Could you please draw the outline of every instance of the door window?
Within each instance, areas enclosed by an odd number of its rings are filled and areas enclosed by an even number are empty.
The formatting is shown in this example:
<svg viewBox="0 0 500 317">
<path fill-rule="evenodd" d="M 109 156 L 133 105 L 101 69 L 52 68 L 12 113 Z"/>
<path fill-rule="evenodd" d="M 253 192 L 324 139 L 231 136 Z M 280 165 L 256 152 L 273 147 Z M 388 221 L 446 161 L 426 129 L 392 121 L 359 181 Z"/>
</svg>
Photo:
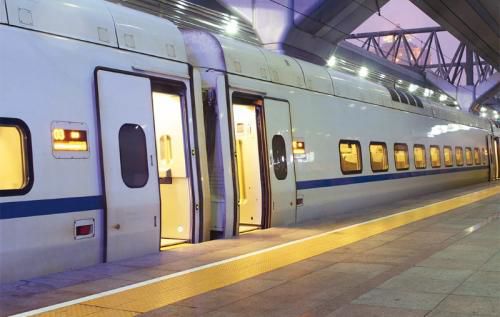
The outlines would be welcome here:
<svg viewBox="0 0 500 317">
<path fill-rule="evenodd" d="M 146 141 L 145 134 L 141 126 L 136 124 L 124 124 L 119 131 L 119 147 L 122 179 L 127 186 L 131 188 L 140 188 L 146 185 L 149 176 L 148 169 Z"/>
<path fill-rule="evenodd" d="M 272 139 L 273 166 L 275 175 L 278 180 L 282 180 L 286 179 L 287 175 L 287 167 L 286 150 L 286 146 L 284 138 L 280 135 L 274 135 Z"/>
</svg>

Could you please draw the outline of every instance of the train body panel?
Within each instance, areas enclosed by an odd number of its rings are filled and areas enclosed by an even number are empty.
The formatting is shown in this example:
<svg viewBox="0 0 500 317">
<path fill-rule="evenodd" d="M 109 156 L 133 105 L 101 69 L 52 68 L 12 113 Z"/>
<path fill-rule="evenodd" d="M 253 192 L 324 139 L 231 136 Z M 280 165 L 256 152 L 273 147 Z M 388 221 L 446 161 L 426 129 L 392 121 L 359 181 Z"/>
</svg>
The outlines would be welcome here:
<svg viewBox="0 0 500 317">
<path fill-rule="evenodd" d="M 197 31 L 180 32 L 171 22 L 97 0 L 54 0 L 44 7 L 25 0 L 0 0 L 0 41 L 8 44 L 0 50 L 0 149 L 13 149 L 21 154 L 0 157 L 0 172 L 8 176 L 0 180 L 0 282 L 26 278 L 159 251 L 161 246 L 186 241 L 195 243 L 214 238 L 228 238 L 247 230 L 292 224 L 310 219 L 354 213 L 364 208 L 426 193 L 484 181 L 498 176 L 498 128 L 492 133 L 488 122 L 426 101 L 420 107 L 395 101 L 388 88 L 227 38 Z M 478 157 L 479 163 L 457 165 L 455 147 L 461 147 L 462 159 Z M 434 161 L 429 154 L 434 145 L 434 155 L 439 152 L 440 167 L 431 167 Z M 493 153 L 488 162 L 483 157 L 486 152 Z"/>
<path fill-rule="evenodd" d="M 105 46 L 4 25 L 0 25 L 0 41 L 10 44 L 1 50 L 0 57 L 2 96 L 0 117 L 20 119 L 28 126 L 30 135 L 34 180 L 32 188 L 24 195 L 0 195 L 0 231 L 1 235 L 0 256 L 0 282 L 36 276 L 58 271 L 83 267 L 102 262 L 106 256 L 106 236 L 113 228 L 106 228 L 106 198 L 103 194 L 97 114 L 94 73 L 98 66 L 130 73 L 144 78 L 174 82 L 183 87 L 182 102 L 185 119 L 184 137 L 188 184 L 184 190 L 192 203 L 187 206 L 188 227 L 182 229 L 189 236 L 185 240 L 200 241 L 199 219 L 195 219 L 204 210 L 195 206 L 203 206 L 198 186 L 197 153 L 205 151 L 190 151 L 196 148 L 197 131 L 194 111 L 191 107 L 192 101 L 190 71 L 187 64 Z M 54 150 L 54 129 L 76 125 L 86 133 L 87 149 L 81 157 L 66 151 L 59 152 Z M 134 239 L 132 235 L 123 241 L 128 245 L 121 258 L 150 253 L 152 249 L 140 244 L 132 248 Z M 81 222 L 92 224 L 91 235 L 83 239 L 77 237 L 76 230 Z M 147 208 L 151 202 L 141 201 L 137 209 L 126 215 L 131 221 L 139 216 L 141 208 Z M 150 218 L 148 226 L 159 225 L 161 214 L 157 219 Z M 154 243 L 159 252 L 160 237 Z M 151 164 L 155 165 L 156 156 L 154 151 Z M 119 89 L 111 93 L 120 94 Z M 130 197 L 123 196 L 124 202 Z"/>
</svg>

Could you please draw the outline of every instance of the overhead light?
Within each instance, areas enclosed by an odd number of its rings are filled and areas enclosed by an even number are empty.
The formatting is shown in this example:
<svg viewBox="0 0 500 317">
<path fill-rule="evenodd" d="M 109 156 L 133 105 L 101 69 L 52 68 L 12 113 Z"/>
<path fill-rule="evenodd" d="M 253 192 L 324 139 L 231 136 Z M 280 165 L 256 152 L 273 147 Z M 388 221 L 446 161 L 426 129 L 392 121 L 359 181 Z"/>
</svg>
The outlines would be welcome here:
<svg viewBox="0 0 500 317">
<path fill-rule="evenodd" d="M 453 102 L 454 105 L 458 105 L 458 102 L 456 101 Z"/>
<path fill-rule="evenodd" d="M 234 35 L 234 34 L 238 33 L 239 29 L 238 22 L 234 19 L 229 19 L 231 20 L 227 21 L 225 28 L 226 33 L 231 34 L 229 35 Z"/>
<path fill-rule="evenodd" d="M 480 116 L 484 118 L 488 115 L 487 114 L 486 112 L 481 112 Z"/>
<path fill-rule="evenodd" d="M 480 110 L 480 112 L 486 112 L 487 111 L 486 107 L 481 107 Z"/>
<path fill-rule="evenodd" d="M 367 68 L 363 66 L 359 69 L 358 74 L 361 77 L 367 77 L 369 73 L 369 72 L 368 68 Z"/>
<path fill-rule="evenodd" d="M 408 88 L 409 93 L 410 92 L 413 92 L 417 90 L 419 86 L 414 84 L 410 84 Z"/>
<path fill-rule="evenodd" d="M 460 110 L 462 109 L 458 106 L 454 107 L 458 110 Z"/>
<path fill-rule="evenodd" d="M 335 66 L 336 62 L 336 58 L 333 54 L 327 61 L 327 65 L 328 67 L 332 67 Z"/>
<path fill-rule="evenodd" d="M 439 98 L 440 101 L 446 101 L 448 98 L 448 96 L 444 94 L 441 94 Z"/>
<path fill-rule="evenodd" d="M 384 78 L 387 76 L 384 74 L 380 74 L 380 78 Z"/>
<path fill-rule="evenodd" d="M 493 119 L 499 119 L 500 115 L 498 113 L 494 113 L 493 117 L 495 118 Z"/>
<path fill-rule="evenodd" d="M 498 111 L 497 110 L 493 110 L 494 115 L 495 114 L 498 114 Z"/>
<path fill-rule="evenodd" d="M 402 84 L 404 82 L 402 80 L 398 80 L 397 83 Z"/>
</svg>

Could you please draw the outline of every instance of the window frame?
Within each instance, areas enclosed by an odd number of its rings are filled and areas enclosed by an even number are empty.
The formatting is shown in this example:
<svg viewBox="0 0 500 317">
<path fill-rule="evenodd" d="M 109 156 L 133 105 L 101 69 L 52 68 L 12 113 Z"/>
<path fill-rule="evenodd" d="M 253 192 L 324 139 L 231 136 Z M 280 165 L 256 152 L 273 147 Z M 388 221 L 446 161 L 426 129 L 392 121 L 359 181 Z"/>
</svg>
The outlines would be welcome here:
<svg viewBox="0 0 500 317">
<path fill-rule="evenodd" d="M 23 188 L 17 189 L 8 189 L 0 190 L 0 197 L 15 196 L 25 195 L 30 192 L 33 186 L 34 182 L 33 157 L 32 148 L 31 133 L 29 127 L 22 119 L 12 118 L 0 117 L 0 126 L 13 126 L 18 128 L 21 132 L 24 150 L 25 167 L 25 171 L 27 180 Z"/>
<path fill-rule="evenodd" d="M 406 143 L 394 143 L 393 149 L 394 159 L 394 166 L 397 171 L 408 170 L 409 170 L 410 166 L 409 149 L 408 144 Z M 399 168 L 397 167 L 396 158 L 396 146 L 402 146 L 406 147 L 406 151 L 407 165 L 405 168 Z"/>
<path fill-rule="evenodd" d="M 443 162 L 445 167 L 453 167 L 454 165 L 454 157 L 453 148 L 450 146 L 449 145 L 445 145 L 444 147 L 443 145 Z M 447 148 L 450 152 L 451 164 L 446 164 L 445 151 Z"/>
<path fill-rule="evenodd" d="M 474 165 L 479 166 L 481 165 L 481 155 L 480 151 L 478 147 L 474 147 L 473 152 L 473 161 Z M 478 153 L 479 162 L 476 161 L 476 153 Z"/>
<path fill-rule="evenodd" d="M 274 174 L 277 180 L 281 181 L 282 180 L 286 180 L 288 176 L 288 161 L 286 141 L 283 136 L 284 135 L 278 134 L 274 134 L 271 139 L 272 158 L 273 168 Z M 283 142 L 283 147 L 285 160 L 284 162 L 280 162 L 277 164 L 275 160 L 276 156 L 275 155 L 275 142 L 273 142 L 277 139 L 278 139 Z M 280 173 L 276 172 L 281 170 L 277 169 L 278 164 L 283 165 L 284 165 L 284 176 Z"/>
<path fill-rule="evenodd" d="M 430 145 L 429 149 L 430 149 L 429 153 L 430 153 L 429 159 L 430 157 L 431 168 L 441 168 L 443 164 L 443 161 L 441 157 L 441 149 L 439 145 Z M 432 148 L 436 148 L 438 149 L 439 157 L 439 165 L 436 165 L 436 167 L 433 163 L 432 156 Z"/>
<path fill-rule="evenodd" d="M 461 167 L 465 165 L 465 154 L 464 150 L 462 146 L 455 146 L 455 150 L 454 154 L 455 158 L 455 162 L 456 166 Z M 460 149 L 462 154 L 461 157 L 461 163 L 460 165 L 457 159 L 457 149 Z"/>
<path fill-rule="evenodd" d="M 150 174 L 149 165 L 149 159 L 147 149 L 147 138 L 143 128 L 139 124 L 126 122 L 121 125 L 118 134 L 118 142 L 120 162 L 120 172 L 122 179 L 123 184 L 129 188 L 134 189 L 143 188 L 148 184 L 149 180 L 149 172 Z M 131 186 L 126 180 L 124 176 L 124 171 L 123 166 L 124 158 L 121 145 L 121 140 L 120 136 L 122 129 L 126 126 L 135 126 L 139 127 L 143 137 L 144 137 L 144 152 L 145 158 L 146 176 L 145 180 L 143 184 L 139 186 L 133 185 Z"/>
<path fill-rule="evenodd" d="M 370 163 L 370 166 L 373 173 L 377 173 L 386 172 L 389 170 L 389 158 L 388 153 L 387 146 L 385 142 L 383 142 L 373 141 L 369 143 Z M 373 145 L 378 145 L 383 147 L 384 149 L 385 157 L 387 161 L 387 167 L 386 169 L 374 170 L 372 156 L 370 148 Z"/>
<path fill-rule="evenodd" d="M 474 156 L 473 151 L 471 147 L 465 147 L 465 162 L 467 166 L 473 166 L 474 164 Z M 467 160 L 467 151 L 468 149 L 471 154 L 471 161 L 469 165 L 469 162 Z"/>
<path fill-rule="evenodd" d="M 340 169 L 343 175 L 361 174 L 363 171 L 363 165 L 362 150 L 360 142 L 356 140 L 340 139 L 338 145 L 339 161 Z M 340 150 L 340 147 L 342 143 L 350 143 L 354 144 L 358 147 L 359 153 L 359 159 L 360 169 L 358 170 L 348 171 L 344 171 L 342 167 L 342 154 Z"/>
<path fill-rule="evenodd" d="M 415 169 L 426 169 L 427 167 L 427 155 L 426 148 L 424 144 L 414 144 L 413 148 L 413 152 L 414 164 Z M 417 167 L 416 163 L 415 154 L 415 149 L 418 148 L 423 148 L 424 154 L 424 166 L 422 167 Z"/>
</svg>

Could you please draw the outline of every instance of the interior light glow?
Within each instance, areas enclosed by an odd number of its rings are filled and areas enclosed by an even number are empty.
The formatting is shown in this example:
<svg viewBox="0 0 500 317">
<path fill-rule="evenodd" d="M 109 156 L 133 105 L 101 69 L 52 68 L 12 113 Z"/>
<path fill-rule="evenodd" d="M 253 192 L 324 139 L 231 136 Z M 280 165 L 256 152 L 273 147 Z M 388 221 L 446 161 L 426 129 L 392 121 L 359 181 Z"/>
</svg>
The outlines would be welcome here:
<svg viewBox="0 0 500 317">
<path fill-rule="evenodd" d="M 460 110 L 462 109 L 458 106 L 454 107 L 458 110 Z"/>
<path fill-rule="evenodd" d="M 359 69 L 358 74 L 361 77 L 367 77 L 369 73 L 369 72 L 368 68 L 367 68 L 363 66 Z"/>
<path fill-rule="evenodd" d="M 88 150 L 87 145 L 87 143 L 83 141 L 70 141 L 68 142 L 54 142 L 53 147 L 54 151 L 86 151 Z"/>
<path fill-rule="evenodd" d="M 336 62 L 336 58 L 333 54 L 327 61 L 327 65 L 328 67 L 332 67 L 335 66 Z"/>
<path fill-rule="evenodd" d="M 446 101 L 448 98 L 449 97 L 444 94 L 442 94 L 439 96 L 439 100 L 442 101 Z"/>
<path fill-rule="evenodd" d="M 70 134 L 70 138 L 73 139 L 79 139 L 80 137 L 80 132 L 78 131 L 71 131 Z"/>
<path fill-rule="evenodd" d="M 487 117 L 487 113 L 485 112 L 481 112 L 480 116 L 481 114 L 481 118 L 482 116 L 483 118 Z"/>
<path fill-rule="evenodd" d="M 61 141 L 65 139 L 65 134 L 64 129 L 60 129 L 56 128 L 57 129 L 53 129 L 53 134 L 52 132 L 53 138 L 54 140 Z"/>
<path fill-rule="evenodd" d="M 414 84 L 410 84 L 408 88 L 409 93 L 410 92 L 413 92 L 417 90 L 419 86 Z"/>
<path fill-rule="evenodd" d="M 497 110 L 493 110 L 494 115 L 495 114 L 498 114 L 498 111 Z"/>
<path fill-rule="evenodd" d="M 486 112 L 487 111 L 486 107 L 481 107 L 480 110 L 480 112 Z"/>
<path fill-rule="evenodd" d="M 384 78 L 387 76 L 384 74 L 380 74 L 380 78 Z"/>
<path fill-rule="evenodd" d="M 225 32 L 231 35 L 237 34 L 239 30 L 238 22 L 234 19 L 228 20 L 225 26 Z"/>
<path fill-rule="evenodd" d="M 454 105 L 458 105 L 458 102 L 456 101 L 453 102 Z"/>
<path fill-rule="evenodd" d="M 499 119 L 500 115 L 498 113 L 494 113 L 493 117 L 495 118 L 493 119 Z"/>
<path fill-rule="evenodd" d="M 54 151 L 88 151 L 87 135 L 87 131 L 83 130 L 68 130 L 61 128 L 55 128 L 52 130 L 53 148 Z"/>
</svg>

